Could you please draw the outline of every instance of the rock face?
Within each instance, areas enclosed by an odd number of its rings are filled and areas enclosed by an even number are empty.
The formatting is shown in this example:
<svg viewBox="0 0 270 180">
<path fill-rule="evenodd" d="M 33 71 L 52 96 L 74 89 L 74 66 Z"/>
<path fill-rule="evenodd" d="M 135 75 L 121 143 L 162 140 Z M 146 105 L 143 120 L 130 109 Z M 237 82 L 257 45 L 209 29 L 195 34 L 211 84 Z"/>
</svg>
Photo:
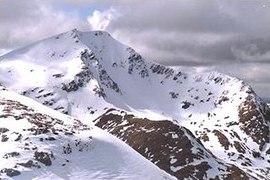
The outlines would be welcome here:
<svg viewBox="0 0 270 180">
<path fill-rule="evenodd" d="M 196 139 L 194 135 L 187 129 L 173 123 L 173 122 L 165 120 L 159 121 L 152 121 L 145 118 L 138 118 L 133 115 L 122 112 L 116 110 L 110 109 L 102 116 L 95 120 L 97 126 L 108 131 L 124 141 L 146 158 L 162 169 L 179 179 L 189 179 L 187 178 L 196 179 L 248 179 L 253 177 L 248 174 L 237 167 L 229 164 L 217 158 L 203 146 L 199 139 Z"/>
<path fill-rule="evenodd" d="M 268 107 L 263 103 L 259 101 L 256 101 L 256 95 L 255 97 L 253 93 L 252 95 L 247 96 L 245 100 L 239 107 L 239 121 L 241 129 L 253 139 L 259 146 L 259 150 L 261 150 L 262 151 L 269 141 L 270 136 L 269 135 L 270 111 Z"/>
<path fill-rule="evenodd" d="M 167 119 L 182 128 L 188 129 L 203 145 L 208 150 L 216 157 L 228 164 L 234 165 L 243 171 L 231 170 L 240 175 L 242 171 L 256 178 L 269 178 L 270 154 L 269 132 L 270 122 L 269 108 L 263 103 L 250 86 L 241 80 L 217 72 L 197 73 L 190 72 L 186 73 L 180 68 L 170 67 L 147 61 L 133 49 L 122 44 L 115 40 L 106 32 L 96 31 L 87 33 L 73 30 L 68 32 L 43 40 L 0 57 L 0 83 L 17 92 L 33 99 L 59 112 L 74 116 L 86 123 L 99 117 L 111 108 L 120 109 L 137 117 L 159 120 Z M 2 135 L 0 141 L 8 141 L 8 137 Z"/>
</svg>

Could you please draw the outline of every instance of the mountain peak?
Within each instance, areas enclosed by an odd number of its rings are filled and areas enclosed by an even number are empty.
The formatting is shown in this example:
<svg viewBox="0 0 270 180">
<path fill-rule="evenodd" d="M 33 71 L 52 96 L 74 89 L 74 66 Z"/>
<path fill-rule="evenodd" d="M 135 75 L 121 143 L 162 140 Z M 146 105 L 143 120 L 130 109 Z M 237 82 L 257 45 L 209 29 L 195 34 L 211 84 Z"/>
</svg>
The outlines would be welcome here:
<svg viewBox="0 0 270 180">
<path fill-rule="evenodd" d="M 97 48 L 100 50 L 106 44 L 111 44 L 109 43 L 117 44 L 117 41 L 111 37 L 111 36 L 108 32 L 102 31 L 90 31 L 84 32 L 79 30 L 75 28 L 75 29 L 70 30 L 44 39 L 30 44 L 24 47 L 14 50 L 13 51 L 6 54 L 2 55 L 0 60 L 6 59 L 8 56 L 8 58 L 17 57 L 22 54 L 29 53 L 33 56 L 33 54 L 44 55 L 48 54 L 47 55 L 51 53 L 52 56 L 54 56 L 54 51 L 60 53 L 64 53 L 59 55 L 61 57 L 65 55 L 68 51 L 71 51 L 84 48 L 97 49 Z M 98 45 L 103 46 L 102 47 L 98 47 Z M 36 51 L 31 53 L 30 51 Z"/>
<path fill-rule="evenodd" d="M 86 34 L 93 34 L 97 36 L 98 35 L 104 35 L 111 36 L 107 31 L 101 30 L 86 31 L 81 31 L 76 28 L 72 29 L 63 33 L 60 34 L 71 33 L 75 33 L 79 35 Z"/>
<path fill-rule="evenodd" d="M 165 119 L 173 122 L 179 126 L 189 129 L 193 135 L 201 141 L 205 147 L 211 151 L 215 156 L 246 171 L 252 171 L 260 177 L 265 175 L 270 164 L 269 123 L 269 109 L 257 96 L 250 86 L 238 79 L 216 72 L 200 73 L 184 72 L 179 68 L 172 68 L 146 60 L 134 50 L 112 38 L 108 33 L 102 31 L 82 32 L 75 29 L 40 41 L 23 48 L 19 49 L 1 57 L 0 66 L 0 83 L 9 88 L 23 95 L 30 97 L 43 104 L 62 113 L 72 115 L 86 123 L 99 117 L 111 108 L 130 113 L 140 117 L 158 120 Z"/>
</svg>

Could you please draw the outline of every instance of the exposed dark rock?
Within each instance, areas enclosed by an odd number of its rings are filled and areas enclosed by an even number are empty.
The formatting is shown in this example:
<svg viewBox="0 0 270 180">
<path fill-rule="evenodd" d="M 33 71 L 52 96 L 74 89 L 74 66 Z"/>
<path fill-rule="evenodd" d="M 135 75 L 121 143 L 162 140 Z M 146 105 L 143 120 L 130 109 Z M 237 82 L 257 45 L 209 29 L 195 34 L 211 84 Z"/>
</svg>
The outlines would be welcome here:
<svg viewBox="0 0 270 180">
<path fill-rule="evenodd" d="M 214 77 L 214 82 L 217 83 L 221 82 L 222 80 L 222 78 L 220 77 L 216 77 L 215 79 Z"/>
<path fill-rule="evenodd" d="M 226 175 L 224 179 L 229 180 L 244 180 L 251 179 L 246 173 L 237 167 L 233 165 L 232 166 L 228 168 L 228 172 L 227 177 Z"/>
<path fill-rule="evenodd" d="M 17 152 L 10 152 L 12 153 L 7 153 L 2 157 L 7 159 L 9 159 L 7 158 L 19 156 L 21 154 Z"/>
<path fill-rule="evenodd" d="M 46 152 L 40 152 L 36 151 L 34 154 L 34 158 L 38 161 L 42 163 L 47 166 L 51 166 L 52 164 L 52 163 L 51 159 L 52 155 Z"/>
<path fill-rule="evenodd" d="M 80 88 L 84 86 L 93 78 L 93 74 L 90 70 L 88 66 L 84 65 L 86 66 L 83 66 L 81 72 L 75 75 L 74 80 L 66 84 L 67 83 L 63 83 L 62 86 L 62 90 L 69 92 L 73 91 L 77 91 Z M 94 56 L 92 53 L 89 54 L 88 50 L 85 50 L 85 51 L 81 53 L 81 58 L 84 62 L 95 57 Z"/>
<path fill-rule="evenodd" d="M 254 158 L 257 158 L 261 156 L 260 153 L 260 152 L 253 151 L 252 154 Z"/>
<path fill-rule="evenodd" d="M 100 69 L 99 77 L 102 85 L 106 86 L 108 88 L 113 90 L 117 93 L 122 94 L 122 93 L 117 83 L 114 81 L 112 79 L 104 68 L 100 65 L 99 66 L 99 71 Z"/>
<path fill-rule="evenodd" d="M 9 138 L 8 137 L 8 136 L 4 134 L 4 135 L 1 136 L 1 142 L 7 142 Z"/>
<path fill-rule="evenodd" d="M 217 136 L 220 143 L 227 151 L 229 148 L 230 145 L 231 147 L 231 144 L 228 139 L 224 134 L 217 130 L 213 130 L 213 133 Z"/>
<path fill-rule="evenodd" d="M 7 168 L 3 168 L 5 169 L 1 169 L 0 172 L 0 173 L 4 173 L 8 176 L 10 177 L 17 176 L 21 174 L 20 171 L 16 170 L 17 169 Z"/>
<path fill-rule="evenodd" d="M 266 152 L 266 154 L 270 154 L 270 147 Z"/>
<path fill-rule="evenodd" d="M 159 167 L 179 179 L 185 179 L 189 178 L 194 179 L 207 179 L 207 171 L 212 168 L 206 161 L 208 159 L 215 158 L 210 152 L 206 150 L 200 141 L 194 137 L 192 133 L 188 129 L 179 126 L 170 121 L 151 121 L 147 119 L 136 118 L 134 115 L 126 114 L 122 116 L 117 114 L 113 114 L 114 109 L 110 109 L 106 113 L 95 120 L 97 126 L 108 131 L 124 141 L 146 158 L 151 161 Z M 220 171 L 216 178 L 227 177 L 227 173 Z M 228 165 L 223 165 L 224 169 L 235 168 Z M 244 174 L 239 168 L 239 175 Z M 197 165 L 190 165 L 195 161 Z M 207 140 L 207 135 L 205 135 L 205 140 Z M 217 160 L 218 163 L 221 163 Z"/>
<path fill-rule="evenodd" d="M 260 146 L 259 149 L 262 150 L 265 144 L 270 142 L 269 141 L 269 136 L 270 132 L 269 131 L 269 127 L 266 122 L 270 122 L 270 111 L 268 107 L 266 107 L 266 104 L 257 105 L 256 102 L 254 95 L 249 94 L 246 98 L 244 102 L 239 106 L 239 112 L 238 117 L 239 115 L 240 128 L 248 135 Z"/>
<path fill-rule="evenodd" d="M 53 137 L 47 137 L 49 138 L 45 138 L 45 140 L 52 141 L 57 140 Z"/>
<path fill-rule="evenodd" d="M 179 94 L 180 93 L 170 92 L 169 93 L 172 99 L 174 99 L 178 98 Z"/>
<path fill-rule="evenodd" d="M 53 74 L 53 77 L 58 78 L 65 76 L 62 74 Z"/>
<path fill-rule="evenodd" d="M 189 108 L 192 104 L 191 103 L 187 101 L 184 101 L 182 102 L 183 104 L 182 108 L 185 109 Z"/>
<path fill-rule="evenodd" d="M 22 163 L 16 163 L 19 165 L 29 168 L 33 167 L 40 168 L 40 164 L 39 166 L 38 163 L 31 160 L 26 161 L 28 162 Z"/>
<path fill-rule="evenodd" d="M 244 147 L 240 142 L 236 141 L 234 141 L 234 146 L 239 153 L 243 153 L 244 154 L 246 152 Z"/>
<path fill-rule="evenodd" d="M 101 97 L 105 98 L 106 96 L 106 95 L 103 88 L 101 88 L 97 86 L 92 90 L 96 93 L 94 94 L 99 95 L 97 96 Z"/>
<path fill-rule="evenodd" d="M 206 179 L 207 176 L 206 176 L 205 172 L 210 169 L 211 169 L 211 167 L 207 162 L 203 162 L 198 165 L 194 166 L 195 165 L 188 165 L 182 168 L 179 172 L 179 174 L 182 174 L 182 177 L 178 177 L 178 179 Z"/>
<path fill-rule="evenodd" d="M 63 152 L 64 154 L 68 154 L 72 153 L 72 149 L 70 145 L 71 144 L 66 144 L 68 145 L 64 145 L 63 148 Z"/>
<path fill-rule="evenodd" d="M 132 49 L 130 48 L 127 50 L 130 52 L 130 56 L 128 58 L 129 61 L 127 62 L 129 63 L 128 72 L 130 74 L 132 74 L 134 70 L 138 72 L 139 75 L 143 78 L 148 77 L 149 75 L 148 69 L 145 62 L 141 56 L 142 55 L 140 55 Z"/>
<path fill-rule="evenodd" d="M 229 98 L 226 96 L 221 96 L 217 103 L 218 104 L 220 105 L 221 104 L 224 102 L 229 101 Z"/>
<path fill-rule="evenodd" d="M 5 133 L 9 131 L 10 130 L 4 127 L 1 127 L 0 130 L 0 134 L 3 133 Z"/>
<path fill-rule="evenodd" d="M 199 138 L 205 142 L 210 140 L 209 139 L 209 138 L 207 134 L 205 133 Z"/>
</svg>

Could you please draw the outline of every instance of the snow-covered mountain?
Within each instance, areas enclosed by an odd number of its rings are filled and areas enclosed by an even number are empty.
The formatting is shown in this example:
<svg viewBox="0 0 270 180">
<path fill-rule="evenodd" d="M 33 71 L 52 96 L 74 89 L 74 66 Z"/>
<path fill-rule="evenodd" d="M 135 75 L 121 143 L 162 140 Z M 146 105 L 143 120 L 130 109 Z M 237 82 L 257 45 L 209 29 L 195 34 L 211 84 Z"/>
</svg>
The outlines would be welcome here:
<svg viewBox="0 0 270 180">
<path fill-rule="evenodd" d="M 0 179 L 84 179 L 176 179 L 154 165 L 144 158 L 134 150 L 120 140 L 106 132 L 94 126 L 86 125 L 74 118 L 55 111 L 27 98 L 7 90 L 0 86 L 0 169 Z"/>
<path fill-rule="evenodd" d="M 109 109 L 114 108 L 124 112 L 133 114 L 138 117 L 159 120 L 169 120 L 179 127 L 188 129 L 196 138 L 200 139 L 202 145 L 216 157 L 226 163 L 235 165 L 248 174 L 260 179 L 262 178 L 269 179 L 270 153 L 269 134 L 270 118 L 270 110 L 247 84 L 238 79 L 215 72 L 205 73 L 191 73 L 183 72 L 178 68 L 168 67 L 148 61 L 143 58 L 131 48 L 120 43 L 111 37 L 108 33 L 99 31 L 89 32 L 82 32 L 74 30 L 48 38 L 12 52 L 0 57 L 0 83 L 21 94 L 29 97 L 51 108 L 63 113 L 76 117 L 86 124 L 92 124 L 94 119 L 99 118 Z M 112 128 L 105 128 L 110 132 Z"/>
</svg>

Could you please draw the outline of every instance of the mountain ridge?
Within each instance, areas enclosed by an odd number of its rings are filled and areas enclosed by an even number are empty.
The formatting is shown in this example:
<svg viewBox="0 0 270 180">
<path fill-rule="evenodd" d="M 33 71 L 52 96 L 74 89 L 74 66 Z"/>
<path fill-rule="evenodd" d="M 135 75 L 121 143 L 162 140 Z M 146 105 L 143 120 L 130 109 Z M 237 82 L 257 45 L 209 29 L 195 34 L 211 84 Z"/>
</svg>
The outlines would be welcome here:
<svg viewBox="0 0 270 180">
<path fill-rule="evenodd" d="M 198 138 L 202 141 L 203 145 L 216 156 L 247 171 L 251 171 L 259 177 L 266 176 L 269 172 L 269 154 L 267 153 L 270 148 L 269 142 L 270 110 L 259 98 L 249 85 L 238 79 L 217 72 L 201 73 L 185 73 L 181 69 L 168 67 L 155 63 L 146 60 L 133 49 L 118 42 L 107 33 L 100 31 L 96 31 L 87 33 L 73 30 L 35 43 L 27 47 L 0 57 L 0 83 L 20 93 L 63 113 L 69 114 L 80 119 L 85 123 L 90 123 L 111 108 L 118 109 L 131 113 L 139 117 L 144 117 L 154 120 L 167 119 L 188 129 Z M 16 65 L 21 65 L 22 69 L 16 68 Z"/>
<path fill-rule="evenodd" d="M 46 178 L 67 179 L 139 179 L 137 178 L 154 179 L 158 178 L 165 179 L 176 179 L 155 166 L 118 139 L 106 132 L 92 125 L 87 125 L 72 117 L 62 114 L 44 106 L 30 99 L 17 94 L 1 86 L 0 87 L 0 143 L 1 147 L 0 152 L 0 179 L 29 179 L 38 178 L 42 179 Z"/>
</svg>

